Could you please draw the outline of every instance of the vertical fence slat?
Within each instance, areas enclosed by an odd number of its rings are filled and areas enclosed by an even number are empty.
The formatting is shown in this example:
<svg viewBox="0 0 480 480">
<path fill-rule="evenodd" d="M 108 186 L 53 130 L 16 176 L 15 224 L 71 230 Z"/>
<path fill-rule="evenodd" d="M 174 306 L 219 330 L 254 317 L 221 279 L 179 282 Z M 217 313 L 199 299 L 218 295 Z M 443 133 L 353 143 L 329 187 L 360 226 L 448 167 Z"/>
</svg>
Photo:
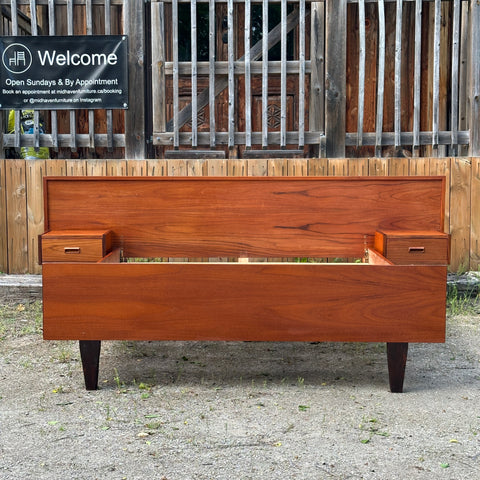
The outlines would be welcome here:
<svg viewBox="0 0 480 480">
<path fill-rule="evenodd" d="M 470 42 L 469 48 L 470 48 L 470 115 L 469 121 L 470 135 L 470 141 L 469 156 L 480 156 L 480 66 L 480 2 L 477 0 L 470 0 L 470 26 L 469 30 Z"/>
<path fill-rule="evenodd" d="M 346 101 L 346 58 L 347 54 L 346 39 L 347 17 L 347 0 L 326 0 L 326 8 L 327 12 L 326 23 L 326 72 L 325 76 L 326 88 L 326 112 L 325 119 L 326 151 L 327 157 L 344 157 L 345 153 Z"/>
<path fill-rule="evenodd" d="M 440 41 L 441 19 L 441 0 L 435 0 L 434 19 L 434 45 L 433 76 L 432 95 L 433 99 L 432 106 L 432 145 L 434 150 L 438 150 L 439 115 L 439 100 L 440 78 Z"/>
<path fill-rule="evenodd" d="M 324 72 L 324 51 L 325 41 L 324 30 L 325 20 L 325 7 L 323 3 L 316 2 L 311 5 L 311 32 L 310 53 L 311 63 L 310 86 L 309 117 L 309 130 L 319 132 L 324 130 L 325 109 Z M 314 153 L 318 156 L 325 156 L 325 152 L 316 147 Z M 320 148 L 321 140 L 319 135 L 318 142 Z"/>
<path fill-rule="evenodd" d="M 245 145 L 247 149 L 251 149 L 252 141 L 251 135 L 252 133 L 251 112 L 252 114 L 251 105 L 251 58 L 250 54 L 251 44 L 251 0 L 245 0 L 245 13 L 244 36 L 244 47 L 245 53 L 244 57 L 245 77 L 244 82 L 245 80 Z"/>
<path fill-rule="evenodd" d="M 36 7 L 36 0 L 30 0 L 31 34 L 33 36 L 38 36 L 38 25 Z M 38 149 L 40 145 L 40 137 L 39 118 L 39 114 L 38 110 L 35 110 L 33 119 L 34 123 L 34 148 Z"/>
<path fill-rule="evenodd" d="M 58 149 L 58 124 L 57 113 L 54 109 L 51 113 L 51 129 L 52 145 L 55 150 Z M 55 35 L 55 4 L 54 0 L 48 0 L 48 11 L 49 33 L 50 37 Z"/>
<path fill-rule="evenodd" d="M 379 35 L 378 46 L 378 70 L 377 87 L 376 118 L 375 155 L 380 158 L 381 154 L 382 138 L 383 126 L 384 89 L 385 77 L 385 42 L 386 38 L 385 27 L 385 17 L 384 0 L 378 0 Z"/>
<path fill-rule="evenodd" d="M 287 95 L 286 91 L 287 85 L 287 30 L 286 26 L 287 10 L 287 0 L 281 0 L 281 76 L 281 92 L 280 118 L 280 148 L 286 148 L 286 131 L 287 103 Z"/>
<path fill-rule="evenodd" d="M 451 165 L 451 192 L 450 209 L 451 241 L 452 253 L 450 266 L 453 271 L 460 270 L 464 271 L 469 269 L 470 241 L 471 201 L 471 162 L 462 158 L 454 158 Z"/>
<path fill-rule="evenodd" d="M 401 144 L 401 88 L 402 79 L 401 74 L 402 44 L 402 38 L 403 0 L 397 0 L 396 7 L 396 24 L 395 47 L 395 85 L 394 100 L 395 104 L 394 113 L 394 127 L 395 135 L 394 140 L 395 144 L 395 148 L 399 148 Z"/>
<path fill-rule="evenodd" d="M 128 48 L 129 52 L 128 59 L 128 83 L 134 88 L 130 88 L 128 109 L 124 112 L 125 124 L 125 157 L 131 159 L 144 159 L 146 156 L 146 147 L 145 124 L 146 117 L 145 98 L 145 70 L 144 66 L 145 62 L 144 46 L 145 30 L 145 8 L 138 8 L 138 3 L 131 0 L 124 0 L 123 8 L 124 28 L 125 35 L 129 36 Z"/>
<path fill-rule="evenodd" d="M 210 148 L 214 148 L 216 144 L 216 137 L 215 132 L 216 128 L 215 113 L 215 51 L 216 37 L 215 32 L 216 28 L 215 21 L 215 0 L 209 0 L 209 114 L 210 136 Z"/>
<path fill-rule="evenodd" d="M 235 145 L 235 141 L 234 137 L 235 131 L 235 88 L 234 65 L 234 13 L 233 0 L 228 0 L 227 7 L 228 38 L 228 144 L 229 148 L 233 148 Z"/>
<path fill-rule="evenodd" d="M 164 34 L 165 22 L 165 8 L 163 2 L 152 3 L 152 31 L 158 32 L 158 36 L 152 36 L 152 99 L 153 121 L 153 132 L 164 132 L 166 128 L 166 121 L 165 100 L 166 96 L 165 81 L 165 38 Z"/>
<path fill-rule="evenodd" d="M 178 47 L 178 0 L 172 0 L 172 42 L 173 76 L 173 135 L 174 139 L 173 143 L 176 150 L 179 146 L 179 123 L 178 119 L 179 113 L 179 70 Z"/>
<path fill-rule="evenodd" d="M 74 35 L 74 13 L 73 0 L 67 0 L 67 35 Z M 70 110 L 69 114 L 70 120 L 70 148 L 74 151 L 76 148 L 76 116 L 74 110 Z"/>
<path fill-rule="evenodd" d="M 109 109 L 106 112 L 107 141 L 107 148 L 109 152 L 113 151 L 113 111 Z M 105 28 L 105 35 L 111 35 L 111 0 L 105 0 L 104 12 Z"/>
<path fill-rule="evenodd" d="M 95 146 L 95 127 L 94 110 L 88 110 L 88 126 L 89 144 L 89 148 L 93 149 Z M 85 5 L 86 9 L 86 19 L 87 35 L 93 35 L 93 9 L 92 0 L 87 0 Z"/>
<path fill-rule="evenodd" d="M 6 174 L 7 160 L 0 159 L 0 272 L 8 273 L 8 251 L 7 228 L 7 218 L 8 216 L 6 200 Z"/>
<path fill-rule="evenodd" d="M 475 206 L 480 205 L 480 158 L 472 158 L 472 174 L 471 197 L 472 212 L 471 225 L 471 236 L 470 259 L 470 269 L 478 271 L 480 266 L 480 209 Z"/>
<path fill-rule="evenodd" d="M 25 159 L 7 160 L 6 184 L 7 204 L 8 211 L 7 220 L 8 248 L 8 259 L 9 273 L 18 273 L 22 274 L 28 272 L 28 240 L 26 190 L 26 184 Z"/>
<path fill-rule="evenodd" d="M 198 118 L 197 95 L 197 42 L 197 4 L 196 0 L 191 0 L 191 16 L 190 14 L 191 22 L 191 98 L 192 110 L 191 123 L 192 127 L 191 136 L 192 137 L 191 142 L 192 148 L 196 148 L 198 143 L 197 139 L 198 137 Z"/>
<path fill-rule="evenodd" d="M 358 84 L 358 104 L 357 127 L 357 146 L 362 146 L 363 142 L 363 131 L 364 109 L 365 81 L 365 59 L 366 55 L 365 48 L 366 43 L 365 18 L 365 0 L 359 0 L 358 4 L 359 14 L 359 61 Z"/>
<path fill-rule="evenodd" d="M 43 177 L 45 170 L 45 161 L 35 159 L 26 161 L 26 182 L 28 222 L 28 269 L 29 273 L 37 274 L 41 273 L 41 268 L 38 262 L 38 248 L 37 250 L 38 236 L 44 232 L 43 205 Z"/>
<path fill-rule="evenodd" d="M 300 0 L 299 11 L 299 98 L 298 121 L 298 145 L 299 149 L 302 149 L 304 145 L 305 121 L 305 34 L 306 25 L 305 20 L 305 0 Z M 309 89 L 313 89 L 311 85 Z"/>
<path fill-rule="evenodd" d="M 20 133 L 21 135 L 20 121 L 21 111 L 16 110 L 14 114 L 14 144 L 15 148 L 19 148 L 21 144 Z M 12 35 L 19 35 L 18 28 L 17 4 L 16 0 L 11 0 L 11 11 Z"/>
<path fill-rule="evenodd" d="M 416 154 L 420 145 L 420 109 L 421 77 L 421 61 L 422 17 L 422 0 L 416 0 L 415 11 L 415 31 L 414 64 L 414 107 L 413 130 L 413 145 L 412 145 L 414 153 Z"/>
<path fill-rule="evenodd" d="M 451 146 L 453 155 L 458 154 L 458 107 L 459 99 L 458 95 L 459 91 L 459 80 L 458 76 L 459 70 L 460 34 L 460 20 L 461 0 L 454 0 L 454 4 L 452 34 L 452 55 L 451 78 Z"/>
<path fill-rule="evenodd" d="M 262 9 L 262 147 L 267 149 L 268 143 L 268 48 L 268 0 L 263 0 Z"/>
</svg>

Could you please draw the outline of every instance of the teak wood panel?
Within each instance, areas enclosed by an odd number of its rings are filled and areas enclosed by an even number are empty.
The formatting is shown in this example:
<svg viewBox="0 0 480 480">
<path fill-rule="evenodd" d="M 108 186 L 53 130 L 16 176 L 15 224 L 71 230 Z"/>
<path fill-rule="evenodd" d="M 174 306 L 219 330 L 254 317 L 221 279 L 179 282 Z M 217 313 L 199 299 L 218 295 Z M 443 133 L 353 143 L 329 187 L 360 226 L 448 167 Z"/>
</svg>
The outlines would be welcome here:
<svg viewBox="0 0 480 480">
<path fill-rule="evenodd" d="M 336 256 L 362 256 L 366 246 L 372 246 L 375 230 L 422 230 L 443 231 L 444 177 L 389 177 L 372 179 L 367 177 L 342 178 L 202 177 L 193 178 L 143 177 L 45 177 L 45 230 L 106 229 L 114 232 L 113 247 L 123 248 L 125 256 L 142 257 L 192 257 L 225 256 L 249 257 Z"/>
<path fill-rule="evenodd" d="M 281 341 L 372 341 L 403 342 L 444 342 L 446 266 L 427 266 L 295 264 L 224 264 L 192 263 L 127 264 L 44 264 L 43 270 L 44 316 L 44 339 L 114 340 L 222 340 Z"/>
</svg>

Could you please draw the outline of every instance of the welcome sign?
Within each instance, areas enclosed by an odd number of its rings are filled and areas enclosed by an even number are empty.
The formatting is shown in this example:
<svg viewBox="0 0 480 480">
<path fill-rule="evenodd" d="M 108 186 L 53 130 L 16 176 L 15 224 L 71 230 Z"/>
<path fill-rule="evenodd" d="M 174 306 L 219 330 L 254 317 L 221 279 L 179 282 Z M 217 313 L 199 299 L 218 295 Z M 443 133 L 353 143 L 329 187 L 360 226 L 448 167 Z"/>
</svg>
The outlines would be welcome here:
<svg viewBox="0 0 480 480">
<path fill-rule="evenodd" d="M 128 70 L 127 66 L 128 44 L 127 36 L 122 35 L 108 36 L 57 36 L 53 37 L 43 36 L 0 36 L 0 109 L 128 109 Z"/>
</svg>

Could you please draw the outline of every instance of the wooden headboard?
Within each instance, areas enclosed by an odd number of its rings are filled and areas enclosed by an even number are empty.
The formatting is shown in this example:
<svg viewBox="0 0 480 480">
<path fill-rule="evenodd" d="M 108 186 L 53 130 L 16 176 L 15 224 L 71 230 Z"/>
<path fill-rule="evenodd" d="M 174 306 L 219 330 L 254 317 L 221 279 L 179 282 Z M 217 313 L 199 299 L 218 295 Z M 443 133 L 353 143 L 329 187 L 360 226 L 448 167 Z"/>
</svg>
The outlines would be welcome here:
<svg viewBox="0 0 480 480">
<path fill-rule="evenodd" d="M 45 230 L 110 230 L 114 232 L 113 245 L 123 249 L 125 257 L 198 257 L 221 256 L 239 257 L 344 256 L 361 256 L 366 245 L 372 247 L 375 230 L 409 230 L 444 231 L 444 177 L 438 177 L 160 177 L 44 177 L 45 210 Z"/>
</svg>

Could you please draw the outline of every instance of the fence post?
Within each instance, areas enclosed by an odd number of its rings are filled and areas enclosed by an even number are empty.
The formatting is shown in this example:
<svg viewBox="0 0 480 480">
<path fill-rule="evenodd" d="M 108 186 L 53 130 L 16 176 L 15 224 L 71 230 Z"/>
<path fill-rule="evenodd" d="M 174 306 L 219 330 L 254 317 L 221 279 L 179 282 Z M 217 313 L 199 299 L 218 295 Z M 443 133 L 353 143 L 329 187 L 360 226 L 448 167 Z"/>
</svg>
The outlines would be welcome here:
<svg viewBox="0 0 480 480">
<path fill-rule="evenodd" d="M 145 93 L 145 29 L 150 27 L 145 25 L 145 13 L 144 8 L 150 7 L 146 3 L 130 1 L 125 3 L 125 32 L 128 36 L 129 46 L 129 60 L 128 64 L 129 74 L 128 78 L 129 84 L 129 104 L 125 116 L 125 158 L 130 159 L 142 159 L 146 158 L 145 120 L 145 104 L 146 98 Z"/>
<path fill-rule="evenodd" d="M 469 50 L 470 72 L 470 115 L 469 119 L 470 131 L 469 156 L 480 156 L 480 64 L 480 0 L 470 0 Z"/>
<path fill-rule="evenodd" d="M 326 26 L 325 43 L 326 47 L 325 98 L 325 114 L 326 156 L 330 158 L 345 156 L 346 118 L 346 52 L 347 0 L 326 0 Z"/>
</svg>

